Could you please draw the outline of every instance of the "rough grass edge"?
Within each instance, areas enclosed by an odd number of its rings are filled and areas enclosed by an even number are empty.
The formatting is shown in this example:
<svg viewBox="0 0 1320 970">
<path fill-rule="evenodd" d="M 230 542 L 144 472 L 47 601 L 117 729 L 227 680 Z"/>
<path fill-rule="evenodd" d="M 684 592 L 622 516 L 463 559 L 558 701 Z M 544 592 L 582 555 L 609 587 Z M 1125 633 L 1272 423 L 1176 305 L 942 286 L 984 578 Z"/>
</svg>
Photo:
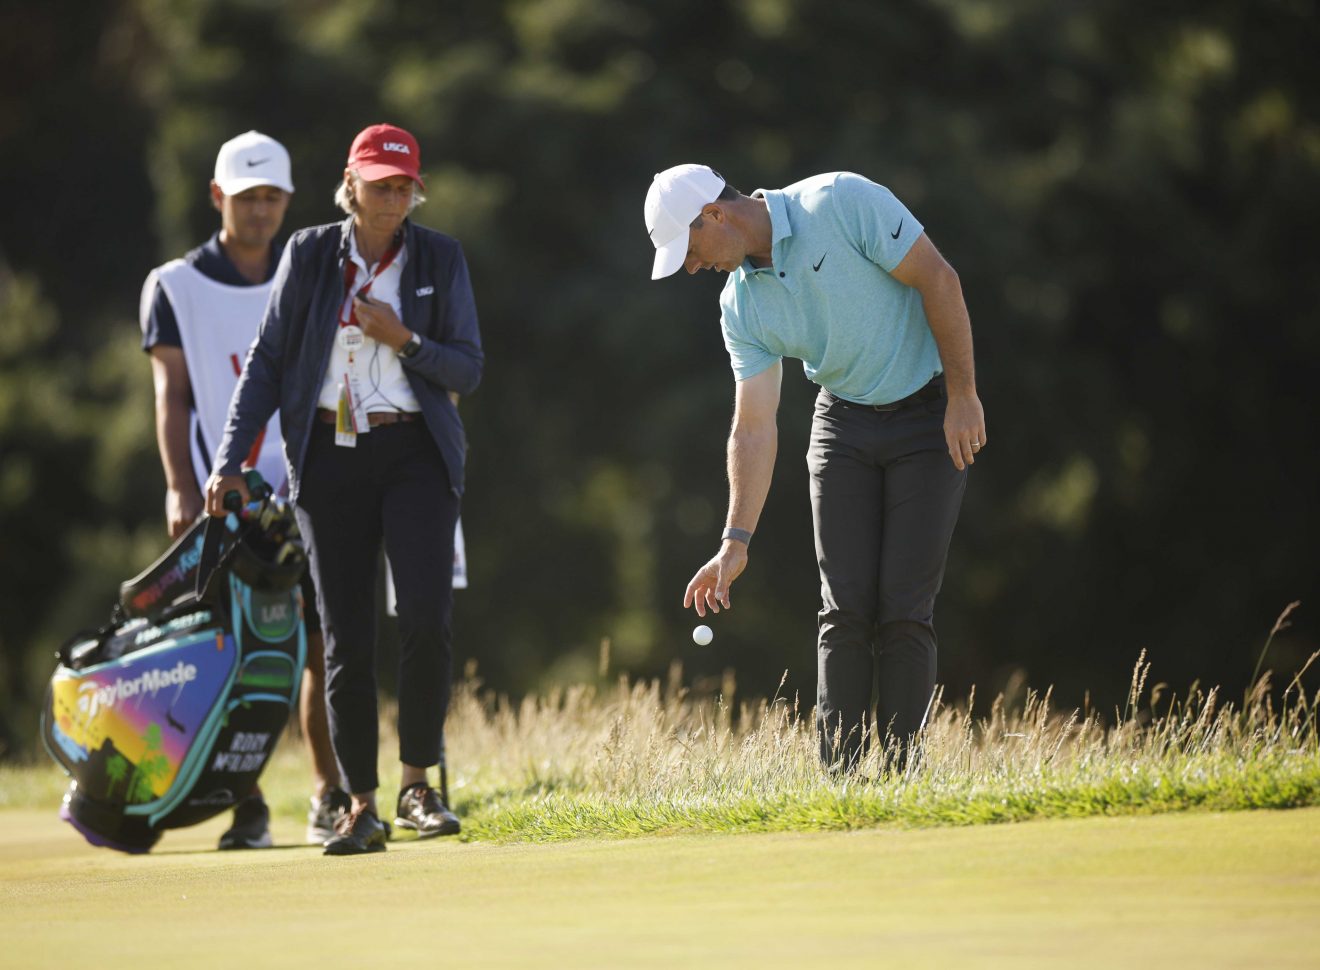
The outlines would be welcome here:
<svg viewBox="0 0 1320 970">
<path fill-rule="evenodd" d="M 1246 765 L 1241 772 L 1225 772 L 1205 781 L 1176 780 L 1163 777 L 1080 784 L 1046 783 L 1033 790 L 984 790 L 973 794 L 889 791 L 864 783 L 786 797 L 713 803 L 616 801 L 596 796 L 550 796 L 498 807 L 469 806 L 462 840 L 496 843 L 569 841 L 578 838 L 619 838 L 676 834 L 712 834 L 846 831 L 882 827 L 915 828 L 996 824 L 1042 819 L 1151 815 L 1185 811 L 1215 812 L 1320 807 L 1320 761 L 1287 766 Z"/>
</svg>

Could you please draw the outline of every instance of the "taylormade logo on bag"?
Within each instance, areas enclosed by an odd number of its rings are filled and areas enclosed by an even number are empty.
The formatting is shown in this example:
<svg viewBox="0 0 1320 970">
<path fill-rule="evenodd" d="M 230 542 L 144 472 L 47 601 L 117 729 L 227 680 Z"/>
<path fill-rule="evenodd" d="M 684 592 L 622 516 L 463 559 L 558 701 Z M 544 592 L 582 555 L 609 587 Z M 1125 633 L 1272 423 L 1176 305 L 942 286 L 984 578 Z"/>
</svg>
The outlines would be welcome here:
<svg viewBox="0 0 1320 970">
<path fill-rule="evenodd" d="M 382 142 L 382 150 L 398 152 L 405 154 L 411 154 L 409 148 L 405 143 L 393 142 Z"/>
<path fill-rule="evenodd" d="M 86 682 L 79 688 L 78 708 L 90 719 L 95 717 L 102 708 L 111 709 L 121 700 L 149 695 L 154 696 L 160 690 L 167 687 L 180 687 L 197 679 L 197 666 L 180 661 L 174 668 L 167 670 L 151 670 L 131 679 L 117 678 L 114 683 L 104 686 Z"/>
</svg>

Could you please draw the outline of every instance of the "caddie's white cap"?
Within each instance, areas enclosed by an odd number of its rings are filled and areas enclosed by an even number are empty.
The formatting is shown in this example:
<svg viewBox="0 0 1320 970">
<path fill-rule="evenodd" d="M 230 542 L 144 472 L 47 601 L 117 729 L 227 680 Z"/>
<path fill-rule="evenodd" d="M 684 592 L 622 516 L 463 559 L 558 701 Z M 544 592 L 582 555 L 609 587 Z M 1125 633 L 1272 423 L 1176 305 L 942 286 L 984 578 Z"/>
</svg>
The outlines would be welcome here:
<svg viewBox="0 0 1320 970">
<path fill-rule="evenodd" d="M 682 164 L 668 169 L 656 175 L 646 197 L 645 206 L 645 220 L 651 240 L 657 251 L 653 266 L 652 279 L 660 279 L 673 274 L 685 263 L 689 241 L 689 227 L 707 203 L 714 202 L 726 185 L 725 180 L 708 166 L 695 164 Z"/>
<path fill-rule="evenodd" d="M 281 144 L 268 136 L 255 131 L 249 131 L 223 143 L 216 158 L 214 179 L 224 194 L 233 196 L 253 187 L 271 185 L 290 193 L 294 191 L 289 153 Z"/>
</svg>

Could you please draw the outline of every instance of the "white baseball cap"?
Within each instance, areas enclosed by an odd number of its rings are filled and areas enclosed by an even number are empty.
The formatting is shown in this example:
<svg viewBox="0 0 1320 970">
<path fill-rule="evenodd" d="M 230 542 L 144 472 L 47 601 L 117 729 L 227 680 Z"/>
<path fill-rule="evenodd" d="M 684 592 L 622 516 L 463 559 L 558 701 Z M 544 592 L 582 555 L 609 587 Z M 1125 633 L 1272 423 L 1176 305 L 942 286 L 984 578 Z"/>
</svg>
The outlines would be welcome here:
<svg viewBox="0 0 1320 970">
<path fill-rule="evenodd" d="M 715 201 L 726 185 L 725 180 L 708 166 L 695 164 L 682 164 L 655 175 L 645 201 L 645 219 L 651 240 L 657 251 L 653 266 L 652 279 L 660 279 L 673 274 L 685 263 L 689 241 L 689 228 L 706 204 Z"/>
<path fill-rule="evenodd" d="M 249 131 L 223 143 L 216 158 L 214 179 L 224 194 L 233 196 L 253 187 L 271 185 L 290 193 L 294 191 L 291 175 L 291 164 L 288 152 L 279 142 L 257 131 Z"/>
</svg>

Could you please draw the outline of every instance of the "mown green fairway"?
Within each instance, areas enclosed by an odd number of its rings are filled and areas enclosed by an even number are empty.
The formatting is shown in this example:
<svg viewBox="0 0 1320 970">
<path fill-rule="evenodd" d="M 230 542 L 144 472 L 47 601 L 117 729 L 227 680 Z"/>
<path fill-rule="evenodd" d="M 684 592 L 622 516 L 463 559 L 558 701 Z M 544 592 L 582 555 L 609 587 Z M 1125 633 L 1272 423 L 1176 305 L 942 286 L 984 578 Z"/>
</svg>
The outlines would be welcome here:
<svg viewBox="0 0 1320 970">
<path fill-rule="evenodd" d="M 329 860 L 308 846 L 229 854 L 212 851 L 222 821 L 168 835 L 150 856 L 135 858 L 89 847 L 51 812 L 11 810 L 0 814 L 0 967 L 116 967 L 407 966 L 414 962 L 453 967 L 794 966 L 1025 966 L 1320 967 L 1320 808 L 1289 811 L 1045 821 L 1014 825 L 791 835 L 692 836 L 511 846 L 396 841 L 382 856 Z M 275 819 L 276 841 L 294 842 L 301 833 L 291 821 Z"/>
</svg>

